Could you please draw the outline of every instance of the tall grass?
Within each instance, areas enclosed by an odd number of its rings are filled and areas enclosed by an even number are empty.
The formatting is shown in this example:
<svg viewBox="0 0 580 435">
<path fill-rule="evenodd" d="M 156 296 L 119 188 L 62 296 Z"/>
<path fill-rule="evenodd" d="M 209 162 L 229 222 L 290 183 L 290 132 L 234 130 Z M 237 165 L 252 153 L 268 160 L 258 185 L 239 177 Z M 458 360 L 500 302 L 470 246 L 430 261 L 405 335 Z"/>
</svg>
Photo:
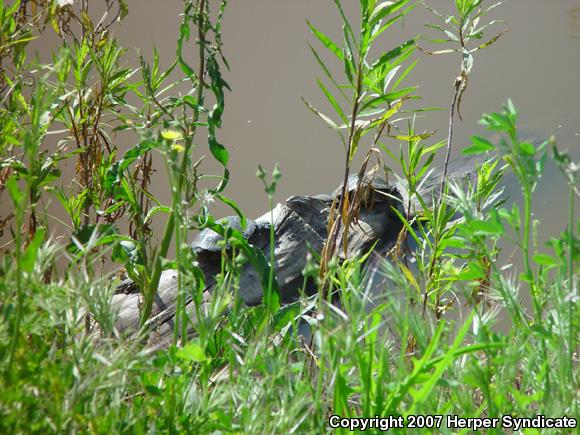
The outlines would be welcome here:
<svg viewBox="0 0 580 435">
<path fill-rule="evenodd" d="M 537 145 L 519 138 L 516 108 L 510 100 L 499 112 L 484 115 L 481 122 L 498 138 L 496 143 L 476 135 L 464 153 L 485 156 L 471 183 L 445 183 L 441 201 L 419 196 L 420 186 L 431 171 L 436 153 L 452 139 L 432 144 L 431 134 L 417 133 L 412 112 L 406 124 L 393 120 L 415 89 L 398 87 L 412 70 L 415 40 L 393 44 L 396 48 L 371 61 L 371 44 L 414 7 L 410 1 L 360 1 L 361 19 L 358 27 L 346 16 L 339 1 L 335 2 L 345 35 L 342 47 L 310 25 L 316 39 L 343 65 L 345 77 L 333 77 L 322 54 L 312 49 L 337 97 L 321 81 L 319 86 L 340 119 L 338 123 L 310 105 L 311 110 L 335 128 L 345 145 L 345 178 L 350 172 L 353 155 L 367 144 L 367 161 L 381 150 L 408 185 L 408 202 L 402 205 L 403 237 L 416 245 L 412 252 L 401 246 L 373 268 L 364 267 L 364 259 L 337 260 L 337 226 L 349 226 L 356 213 L 356 200 L 343 193 L 323 256 L 310 260 L 303 274 L 318 282 L 320 293 L 281 307 L 270 255 L 254 250 L 237 231 L 225 227 L 209 214 L 208 204 L 213 198 L 230 205 L 245 223 L 245 215 L 224 193 L 228 179 L 228 152 L 217 139 L 228 87 L 219 71 L 228 65 L 221 52 L 221 24 L 228 2 L 215 9 L 205 0 L 185 1 L 174 66 L 162 72 L 156 52 L 151 63 L 142 58 L 138 66 L 125 67 L 124 52 L 107 31 L 128 13 L 126 2 L 104 1 L 102 17 L 89 16 L 86 2 L 0 2 L 0 193 L 3 204 L 0 229 L 12 237 L 0 260 L 0 432 L 173 432 L 316 433 L 329 431 L 329 416 L 357 417 L 436 415 L 458 415 L 464 417 L 535 416 L 579 418 L 579 337 L 580 220 L 574 215 L 579 167 L 550 140 Z M 179 291 L 173 346 L 153 353 L 141 340 L 119 335 L 110 303 L 121 278 L 96 266 L 109 259 L 121 264 L 142 295 L 141 332 L 145 338 L 161 271 L 168 268 L 179 270 Z M 568 228 L 550 238 L 545 249 L 539 251 L 534 235 L 542 232 L 541 223 L 530 221 L 534 193 L 549 158 L 555 161 L 569 190 Z M 211 299 L 204 301 L 205 280 L 186 244 L 192 229 L 211 228 L 229 238 L 233 249 L 224 254 Z M 236 298 L 241 266 L 248 261 L 263 275 L 264 305 L 246 308 Z M 49 65 L 36 65 L 26 53 L 29 42 L 51 28 L 62 36 L 62 44 Z M 45 198 L 56 198 L 69 216 L 68 243 L 54 238 L 42 206 Z M 169 205 L 149 193 L 153 152 L 162 156 L 172 194 Z M 201 190 L 203 144 L 225 169 L 213 189 Z M 455 1 L 459 19 L 447 21 L 462 28 L 481 15 L 482 1 Z M 521 187 L 523 208 L 502 201 L 502 176 L 513 173 Z M 507 243 L 520 249 L 522 261 L 499 262 L 500 247 Z M 135 145 L 122 154 L 114 146 L 119 132 L 132 135 Z M 77 172 L 74 181 L 61 178 L 61 161 L 75 160 Z M 259 168 L 270 202 L 281 174 L 275 169 L 270 182 Z M 150 232 L 151 219 L 165 217 L 165 230 L 159 240 Z M 60 135 L 58 147 L 48 148 L 48 135 Z M 298 333 L 305 322 L 310 326 L 311 341 Z M 179 68 L 184 78 L 174 84 L 168 77 Z M 195 317 L 184 309 L 189 299 L 195 300 Z M 187 63 L 186 50 L 194 50 L 197 65 Z M 184 81 L 192 92 L 177 93 L 179 83 Z M 432 432 L 457 432 L 443 424 Z M 193 325 L 197 335 L 189 340 L 185 331 Z M 459 101 L 456 85 L 450 115 Z M 175 240 L 175 255 L 168 251 Z"/>
</svg>

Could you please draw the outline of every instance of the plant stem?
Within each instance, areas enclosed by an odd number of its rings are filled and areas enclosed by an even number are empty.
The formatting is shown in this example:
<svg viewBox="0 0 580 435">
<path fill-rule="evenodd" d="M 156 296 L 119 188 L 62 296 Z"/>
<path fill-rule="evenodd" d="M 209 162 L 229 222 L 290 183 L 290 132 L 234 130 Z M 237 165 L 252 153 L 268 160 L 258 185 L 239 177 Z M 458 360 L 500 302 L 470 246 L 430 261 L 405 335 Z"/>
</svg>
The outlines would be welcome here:
<svg viewBox="0 0 580 435">
<path fill-rule="evenodd" d="M 350 169 L 351 153 L 352 148 L 355 135 L 356 123 L 359 107 L 360 97 L 362 90 L 362 81 L 363 77 L 362 66 L 362 55 L 361 55 L 357 69 L 357 86 L 354 95 L 353 108 L 346 153 L 344 173 L 343 178 L 343 182 L 341 190 L 341 196 L 338 209 L 339 213 L 339 219 L 337 219 L 333 234 L 329 235 L 331 240 L 330 247 L 326 252 L 325 260 L 328 261 L 334 253 L 339 232 L 340 232 L 341 221 L 346 201 L 346 197 L 347 187 Z"/>
<path fill-rule="evenodd" d="M 575 295 L 574 276 L 574 218 L 575 196 L 574 188 L 571 184 L 569 188 L 569 220 L 568 224 L 569 252 L 569 265 L 568 270 L 569 292 L 570 297 L 569 304 L 569 355 L 570 361 L 573 361 L 574 353 L 577 349 L 576 344 L 576 331 L 574 319 L 574 314 L 576 310 L 577 296 L 577 289 Z M 572 386 L 576 384 L 573 370 L 571 370 L 571 380 Z M 579 400 L 575 400 L 575 409 L 577 406 Z"/>
<path fill-rule="evenodd" d="M 195 108 L 192 123 L 193 126 L 188 138 L 183 155 L 178 176 L 172 201 L 171 209 L 162 238 L 160 249 L 156 254 L 153 263 L 153 272 L 147 288 L 144 292 L 144 299 L 145 299 L 140 321 L 140 328 L 143 328 L 151 314 L 154 300 L 158 287 L 162 271 L 161 258 L 166 256 L 170 246 L 175 226 L 175 218 L 177 209 L 186 173 L 189 155 L 193 144 L 193 140 L 196 132 L 196 124 L 199 118 L 200 110 Z M 196 91 L 197 103 L 201 104 L 204 89 L 205 59 L 205 0 L 200 0 L 197 11 L 197 19 L 199 46 L 199 57 L 198 82 Z"/>
<path fill-rule="evenodd" d="M 269 233 L 270 245 L 270 266 L 268 279 L 267 298 L 267 307 L 268 317 L 272 316 L 271 304 L 272 288 L 274 280 L 275 260 L 275 231 L 274 224 L 273 201 L 273 196 L 270 192 L 269 196 L 270 220 L 270 229 Z"/>
<path fill-rule="evenodd" d="M 526 279 L 529 283 L 531 293 L 534 305 L 534 309 L 538 320 L 540 320 L 541 312 L 539 303 L 536 292 L 536 287 L 534 283 L 533 276 L 529 255 L 530 234 L 531 224 L 531 201 L 532 191 L 528 181 L 526 180 L 526 176 L 522 172 L 522 186 L 524 198 L 524 215 L 523 238 L 522 250 L 523 252 L 523 257 Z"/>
<path fill-rule="evenodd" d="M 449 163 L 452 144 L 454 121 L 455 110 L 459 93 L 459 90 L 462 84 L 462 80 L 460 78 L 456 78 L 454 85 L 454 92 L 451 107 L 450 105 L 449 121 L 448 134 L 446 152 L 440 188 L 439 197 L 439 201 L 443 198 L 445 183 L 448 171 L 448 167 Z"/>
<path fill-rule="evenodd" d="M 16 274 L 16 291 L 18 296 L 17 299 L 16 316 L 10 349 L 9 359 L 8 364 L 7 373 L 12 379 L 12 367 L 16 352 L 17 345 L 19 340 L 21 319 L 22 317 L 22 311 L 24 300 L 22 292 L 21 275 L 22 275 L 21 266 L 21 244 L 19 240 L 16 247 L 17 251 L 16 256 L 17 267 Z"/>
</svg>

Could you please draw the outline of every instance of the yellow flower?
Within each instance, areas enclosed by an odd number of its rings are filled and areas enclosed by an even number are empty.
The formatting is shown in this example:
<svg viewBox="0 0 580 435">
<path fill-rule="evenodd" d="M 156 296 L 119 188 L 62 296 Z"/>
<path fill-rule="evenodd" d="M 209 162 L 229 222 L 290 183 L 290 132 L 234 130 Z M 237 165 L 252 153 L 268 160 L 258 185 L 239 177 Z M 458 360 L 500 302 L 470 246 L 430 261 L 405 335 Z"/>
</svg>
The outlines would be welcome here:
<svg viewBox="0 0 580 435">
<path fill-rule="evenodd" d="M 174 130 L 164 130 L 161 132 L 161 136 L 165 139 L 174 141 L 177 140 L 181 139 L 183 137 L 181 133 L 181 132 Z"/>
<path fill-rule="evenodd" d="M 182 144 L 178 143 L 174 143 L 173 145 L 172 143 L 171 149 L 172 151 L 183 152 L 185 148 L 184 147 Z"/>
</svg>

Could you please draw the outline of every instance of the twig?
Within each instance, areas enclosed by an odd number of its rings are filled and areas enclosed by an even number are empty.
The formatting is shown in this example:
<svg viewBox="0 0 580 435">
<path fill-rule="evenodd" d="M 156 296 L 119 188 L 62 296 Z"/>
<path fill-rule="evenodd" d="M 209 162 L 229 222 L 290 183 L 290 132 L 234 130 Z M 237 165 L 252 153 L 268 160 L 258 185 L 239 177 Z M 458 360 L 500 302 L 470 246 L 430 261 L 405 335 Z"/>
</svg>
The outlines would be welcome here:
<svg viewBox="0 0 580 435">
<path fill-rule="evenodd" d="M 347 145 L 346 156 L 343 180 L 338 210 L 339 210 L 339 218 L 333 228 L 333 233 L 329 237 L 330 244 L 325 253 L 323 261 L 327 262 L 334 253 L 336 248 L 336 244 L 341 225 L 341 221 L 345 204 L 346 198 L 347 187 L 350 169 L 350 156 L 355 135 L 357 117 L 358 113 L 360 96 L 362 88 L 362 57 L 359 61 L 357 77 L 357 86 L 354 98 L 351 123 L 349 134 L 349 139 Z M 320 270 L 326 269 L 326 266 Z"/>
<path fill-rule="evenodd" d="M 455 110 L 460 90 L 463 85 L 464 80 L 462 76 L 456 78 L 454 85 L 454 93 L 452 103 L 450 108 L 449 123 L 448 135 L 447 142 L 446 154 L 440 188 L 439 196 L 440 200 L 443 196 L 446 178 L 447 177 L 448 167 L 450 157 L 452 142 L 453 134 L 454 120 Z"/>
</svg>

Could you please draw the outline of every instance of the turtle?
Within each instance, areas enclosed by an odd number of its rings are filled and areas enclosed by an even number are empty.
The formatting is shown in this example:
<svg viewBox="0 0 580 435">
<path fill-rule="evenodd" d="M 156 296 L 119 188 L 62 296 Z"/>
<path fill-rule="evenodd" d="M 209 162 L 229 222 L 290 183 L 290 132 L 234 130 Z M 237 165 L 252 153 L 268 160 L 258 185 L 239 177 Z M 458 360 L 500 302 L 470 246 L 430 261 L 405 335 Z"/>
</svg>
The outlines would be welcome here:
<svg viewBox="0 0 580 435">
<path fill-rule="evenodd" d="M 196 234 L 190 246 L 194 253 L 198 255 L 205 253 L 220 253 L 223 248 L 223 237 L 212 229 L 207 228 Z M 255 221 L 247 218 L 245 230 L 242 226 L 241 218 L 236 215 L 223 218 L 216 222 L 222 225 L 240 231 L 246 240 L 250 240 L 263 231 L 269 229 L 269 223 L 265 221 Z M 229 241 L 226 245 L 226 249 L 230 248 Z"/>
<path fill-rule="evenodd" d="M 360 190 L 359 195 L 363 195 L 360 202 L 366 204 L 371 204 L 375 202 L 400 202 L 401 196 L 397 187 L 391 184 L 384 178 L 373 173 L 366 173 L 359 183 L 360 174 L 354 174 L 350 175 L 347 181 L 346 190 L 349 194 L 349 198 L 353 197 L 360 185 Z M 339 202 L 341 197 L 343 188 L 342 184 L 332 192 L 331 196 Z"/>
</svg>

